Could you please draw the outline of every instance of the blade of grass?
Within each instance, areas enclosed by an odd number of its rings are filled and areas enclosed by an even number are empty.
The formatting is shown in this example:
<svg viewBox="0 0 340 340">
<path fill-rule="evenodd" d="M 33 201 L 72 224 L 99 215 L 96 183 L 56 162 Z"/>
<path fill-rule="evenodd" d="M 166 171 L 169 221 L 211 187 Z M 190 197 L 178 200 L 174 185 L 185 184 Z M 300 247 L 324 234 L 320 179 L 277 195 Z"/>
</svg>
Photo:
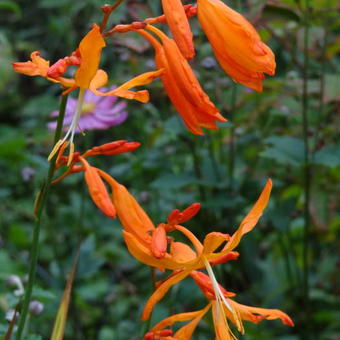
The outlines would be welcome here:
<svg viewBox="0 0 340 340">
<path fill-rule="evenodd" d="M 70 299 L 73 283 L 75 276 L 77 268 L 78 261 L 79 255 L 79 251 L 76 256 L 76 259 L 73 265 L 70 273 L 67 280 L 66 286 L 64 292 L 58 311 L 55 321 L 52 333 L 50 340 L 62 340 L 64 336 L 65 329 L 67 318 Z"/>
</svg>

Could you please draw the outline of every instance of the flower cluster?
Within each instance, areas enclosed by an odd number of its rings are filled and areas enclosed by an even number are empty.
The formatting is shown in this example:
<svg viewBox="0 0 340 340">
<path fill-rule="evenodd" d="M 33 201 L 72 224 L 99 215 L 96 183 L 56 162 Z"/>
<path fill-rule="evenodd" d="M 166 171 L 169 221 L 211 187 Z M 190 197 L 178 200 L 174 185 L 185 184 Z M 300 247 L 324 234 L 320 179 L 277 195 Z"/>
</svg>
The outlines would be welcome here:
<svg viewBox="0 0 340 340">
<path fill-rule="evenodd" d="M 194 203 L 182 211 L 176 209 L 169 214 L 166 222 L 155 225 L 147 214 L 127 189 L 108 174 L 102 170 L 91 166 L 86 159 L 91 156 L 102 155 L 110 155 L 133 151 L 139 147 L 139 143 L 121 140 L 90 149 L 83 154 L 75 153 L 71 165 L 63 175 L 54 181 L 55 184 L 73 173 L 83 172 L 92 200 L 105 215 L 111 218 L 118 217 L 123 227 L 124 240 L 129 251 L 139 262 L 163 271 L 168 270 L 172 272 L 163 280 L 156 284 L 157 288 L 148 300 L 143 311 L 142 320 L 148 320 L 155 305 L 161 300 L 171 287 L 190 276 L 208 300 L 208 304 L 202 310 L 178 314 L 168 317 L 157 324 L 145 335 L 144 340 L 155 339 L 178 339 L 189 340 L 200 320 L 211 310 L 215 329 L 216 339 L 236 339 L 229 326 L 228 319 L 241 333 L 245 333 L 242 320 L 257 323 L 265 319 L 280 319 L 285 325 L 294 326 L 288 315 L 277 309 L 268 309 L 243 305 L 234 300 L 235 293 L 229 292 L 217 282 L 212 267 L 239 258 L 239 253 L 235 250 L 244 235 L 252 230 L 256 225 L 268 203 L 273 182 L 269 179 L 255 204 L 240 224 L 237 230 L 231 235 L 219 232 L 209 232 L 201 243 L 191 231 L 182 225 L 197 214 L 202 206 L 198 203 Z M 68 165 L 68 157 L 62 155 L 67 144 L 61 146 L 57 160 L 57 168 Z M 181 321 L 190 321 L 172 336 L 172 330 L 167 327 Z M 177 230 L 187 239 L 188 243 L 177 241 L 170 233 Z M 111 196 L 107 190 L 107 186 L 111 189 Z M 201 271 L 205 269 L 208 275 Z"/>
<path fill-rule="evenodd" d="M 140 143 L 121 140 L 91 148 L 84 153 L 75 152 L 74 135 L 81 130 L 95 128 L 102 129 L 121 123 L 126 117 L 125 102 L 114 108 L 110 105 L 119 97 L 136 100 L 144 103 L 150 100 L 148 90 L 132 91 L 134 87 L 148 84 L 159 77 L 170 100 L 181 116 L 188 129 L 195 134 L 203 134 L 202 128 L 217 129 L 217 123 L 226 121 L 205 92 L 188 63 L 195 55 L 193 37 L 188 20 L 196 15 L 220 65 L 232 79 L 257 91 L 262 91 L 262 82 L 265 74 L 273 75 L 275 71 L 274 55 L 268 46 L 263 43 L 255 29 L 244 17 L 227 6 L 220 0 L 197 0 L 197 8 L 190 5 L 183 6 L 180 0 L 162 0 L 164 15 L 125 25 L 118 25 L 107 31 L 105 27 L 108 16 L 116 5 L 103 5 L 104 19 L 100 27 L 95 24 L 82 40 L 76 50 L 53 64 L 41 57 L 38 51 L 32 52 L 30 61 L 13 63 L 14 71 L 31 76 L 41 76 L 54 83 L 59 83 L 63 89 L 63 95 L 79 88 L 78 100 L 72 99 L 68 102 L 65 123 L 68 127 L 64 137 L 57 142 L 48 159 L 56 158 L 55 171 L 65 171 L 51 183 L 56 184 L 71 174 L 83 172 L 90 196 L 96 206 L 109 218 L 118 217 L 122 225 L 124 238 L 128 251 L 140 262 L 164 272 L 171 271 L 165 279 L 157 283 L 156 288 L 144 307 L 142 319 L 148 320 L 154 307 L 165 295 L 171 287 L 189 277 L 193 279 L 208 301 L 206 306 L 201 310 L 172 315 L 152 327 L 144 336 L 144 340 L 158 339 L 189 340 L 200 321 L 208 312 L 212 312 L 216 340 L 236 339 L 228 323 L 233 324 L 239 332 L 244 333 L 243 320 L 256 323 L 266 319 L 280 319 L 286 325 L 293 326 L 292 320 L 280 310 L 246 306 L 235 301 L 236 294 L 228 291 L 218 283 L 214 274 L 213 267 L 238 258 L 239 253 L 235 250 L 244 235 L 254 228 L 267 205 L 273 183 L 269 179 L 255 204 L 233 234 L 214 232 L 207 233 L 202 243 L 189 229 L 181 225 L 199 213 L 201 204 L 194 203 L 182 211 L 176 209 L 169 214 L 166 222 L 156 225 L 126 188 L 104 171 L 91 165 L 88 158 L 99 155 L 111 155 L 134 151 Z M 118 87 L 112 87 L 106 91 L 102 88 L 109 82 L 107 73 L 99 68 L 101 53 L 106 44 L 104 38 L 116 33 L 136 32 L 149 41 L 155 52 L 156 71 L 144 73 Z M 168 23 L 173 39 L 153 25 L 161 23 Z M 188 322 L 174 333 L 170 328 L 175 322 Z M 172 235 L 173 230 L 182 234 L 187 242 L 179 241 Z M 76 68 L 74 75 L 69 77 L 65 75 L 71 65 Z M 69 155 L 63 155 L 69 146 Z M 53 129 L 56 123 L 52 123 L 48 126 Z"/>
</svg>

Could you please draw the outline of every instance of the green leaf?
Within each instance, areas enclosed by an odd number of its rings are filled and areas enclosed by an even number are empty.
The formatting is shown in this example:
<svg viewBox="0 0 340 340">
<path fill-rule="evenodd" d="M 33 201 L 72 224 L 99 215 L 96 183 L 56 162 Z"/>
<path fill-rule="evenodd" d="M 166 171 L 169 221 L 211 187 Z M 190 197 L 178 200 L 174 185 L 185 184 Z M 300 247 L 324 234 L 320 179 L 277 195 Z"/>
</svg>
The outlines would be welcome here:
<svg viewBox="0 0 340 340">
<path fill-rule="evenodd" d="M 67 281 L 63 296 L 61 301 L 55 321 L 52 333 L 50 340 L 63 340 L 66 323 L 70 299 L 72 288 L 73 283 L 77 268 L 79 253 L 76 255 L 76 259 L 73 265 Z"/>
<path fill-rule="evenodd" d="M 16 2 L 8 0 L 6 1 L 0 1 L 0 11 L 4 9 L 13 12 L 19 19 L 22 15 L 22 12 L 19 6 Z"/>
<path fill-rule="evenodd" d="M 326 74 L 325 77 L 325 87 L 324 92 L 325 92 L 324 96 L 324 100 L 326 103 L 335 100 L 339 100 L 340 98 L 340 75 L 332 74 Z"/>
<path fill-rule="evenodd" d="M 299 166 L 303 163 L 304 149 L 304 145 L 302 140 L 295 137 L 285 136 L 272 136 L 265 139 L 265 143 L 268 145 L 265 150 L 260 153 L 260 156 L 263 157 L 272 159 L 276 161 L 280 164 L 286 165 Z"/>
<path fill-rule="evenodd" d="M 333 168 L 339 166 L 340 166 L 340 146 L 338 145 L 329 145 L 316 152 L 314 160 L 314 164 L 318 164 Z"/>
<path fill-rule="evenodd" d="M 96 243 L 94 235 L 90 235 L 83 243 L 80 249 L 80 259 L 78 267 L 79 269 L 78 273 L 78 277 L 84 279 L 89 278 L 97 272 L 104 262 L 104 260 L 97 255 L 95 251 Z"/>
<path fill-rule="evenodd" d="M 162 189 L 178 189 L 190 184 L 193 184 L 195 179 L 192 176 L 184 174 L 180 175 L 171 174 L 167 174 L 158 178 L 151 183 L 151 187 L 153 188 Z"/>
<path fill-rule="evenodd" d="M 266 4 L 263 10 L 262 14 L 264 19 L 277 20 L 284 20 L 285 22 L 290 21 L 294 21 L 299 22 L 301 19 L 298 13 L 292 8 L 288 6 L 283 5 L 271 4 Z"/>
</svg>

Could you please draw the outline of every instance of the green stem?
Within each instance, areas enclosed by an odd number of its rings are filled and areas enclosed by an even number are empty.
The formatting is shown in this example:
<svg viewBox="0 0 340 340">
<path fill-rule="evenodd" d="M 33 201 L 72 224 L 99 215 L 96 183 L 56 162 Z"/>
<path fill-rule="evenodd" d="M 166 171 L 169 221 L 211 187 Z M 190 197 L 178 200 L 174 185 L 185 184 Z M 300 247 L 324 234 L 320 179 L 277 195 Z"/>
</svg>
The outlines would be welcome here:
<svg viewBox="0 0 340 340">
<path fill-rule="evenodd" d="M 306 0 L 304 11 L 304 43 L 303 50 L 304 54 L 303 71 L 303 81 L 302 104 L 303 135 L 304 147 L 304 162 L 303 166 L 304 184 L 304 227 L 303 250 L 303 283 L 302 287 L 303 291 L 303 300 L 305 308 L 305 316 L 309 315 L 309 268 L 310 224 L 310 212 L 309 214 L 310 196 L 311 174 L 309 149 L 308 128 L 309 130 L 308 107 L 308 78 L 309 58 L 308 51 L 309 29 L 309 17 L 310 5 L 309 0 Z M 308 322 L 305 317 L 306 325 L 306 338 L 308 338 L 309 332 Z"/>
<path fill-rule="evenodd" d="M 42 213 L 48 196 L 55 167 L 56 155 L 51 159 L 49 166 L 48 173 L 39 193 L 35 208 L 36 213 L 35 216 L 35 223 L 33 233 L 33 238 L 31 246 L 30 254 L 29 277 L 21 310 L 17 333 L 16 334 L 16 340 L 21 340 L 28 313 L 29 305 L 35 280 L 35 276 L 38 257 L 39 249 L 39 241 L 41 221 Z M 60 140 L 68 95 L 62 96 L 62 98 L 60 105 L 59 114 L 54 137 L 54 145 Z"/>
<path fill-rule="evenodd" d="M 228 166 L 229 188 L 230 194 L 233 190 L 234 175 L 235 151 L 235 145 L 234 141 L 235 137 L 235 127 L 233 122 L 231 121 L 230 133 L 229 150 L 229 162 Z M 233 83 L 232 86 L 231 101 L 230 103 L 231 115 L 233 115 L 236 107 L 237 89 L 237 84 Z"/>
<path fill-rule="evenodd" d="M 211 131 L 209 131 L 208 133 L 207 131 L 208 150 L 212 167 L 216 179 L 219 183 L 222 179 L 222 177 L 219 170 L 218 162 L 215 155 L 214 148 Z"/>
<path fill-rule="evenodd" d="M 152 291 L 153 293 L 156 289 L 156 273 L 155 268 L 150 266 L 150 276 L 152 284 Z M 144 337 L 145 334 L 149 331 L 151 327 L 152 311 L 151 312 L 149 318 L 145 323 L 142 332 L 143 332 L 141 336 Z"/>
</svg>

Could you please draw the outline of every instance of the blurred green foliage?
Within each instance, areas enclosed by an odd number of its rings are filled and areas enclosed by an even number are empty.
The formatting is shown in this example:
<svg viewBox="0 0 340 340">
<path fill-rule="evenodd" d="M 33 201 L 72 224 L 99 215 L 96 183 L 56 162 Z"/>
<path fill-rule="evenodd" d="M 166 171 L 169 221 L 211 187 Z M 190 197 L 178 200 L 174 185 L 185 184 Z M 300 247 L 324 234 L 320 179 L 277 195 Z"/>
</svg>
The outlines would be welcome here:
<svg viewBox="0 0 340 340">
<path fill-rule="evenodd" d="M 287 312 L 297 324 L 292 330 L 275 321 L 246 325 L 246 334 L 239 339 L 269 339 L 290 340 L 301 339 L 307 327 L 311 329 L 311 339 L 340 339 L 339 304 L 339 240 L 340 218 L 336 210 L 340 175 L 340 152 L 338 139 L 340 79 L 338 54 L 339 50 L 339 18 L 336 11 L 337 0 L 311 0 L 309 55 L 310 59 L 308 97 L 310 155 L 312 160 L 310 213 L 312 226 L 310 262 L 310 306 L 308 310 L 302 309 L 303 183 L 303 152 L 301 104 L 303 61 L 303 3 L 295 0 L 270 1 L 260 0 L 243 0 L 241 10 L 256 26 L 262 37 L 275 51 L 277 62 L 277 76 L 264 80 L 264 93 L 256 93 L 232 82 L 222 71 L 212 57 L 212 51 L 196 20 L 191 19 L 198 56 L 191 63 L 206 91 L 229 122 L 221 125 L 218 131 L 207 131 L 204 137 L 190 135 L 166 97 L 160 82 L 150 84 L 151 102 L 144 105 L 128 102 L 129 118 L 122 126 L 105 131 L 89 131 L 85 137 L 78 136 L 76 143 L 80 150 L 114 140 L 125 139 L 141 141 L 142 145 L 136 152 L 107 158 L 97 157 L 95 163 L 129 188 L 155 222 L 162 223 L 173 208 L 182 209 L 196 201 L 202 202 L 202 210 L 195 219 L 186 224 L 201 237 L 210 230 L 232 233 L 256 199 L 268 177 L 273 178 L 274 188 L 269 206 L 257 227 L 244 238 L 239 248 L 241 256 L 238 261 L 224 265 L 218 276 L 227 289 L 238 293 L 238 301 L 250 305 L 279 308 Z M 22 0 L 0 2 L 0 117 L 0 174 L 1 180 L 0 233 L 0 338 L 6 331 L 5 313 L 19 302 L 6 282 L 9 275 L 18 275 L 25 282 L 33 221 L 32 207 L 35 196 L 47 170 L 46 158 L 52 145 L 52 136 L 46 127 L 50 112 L 58 107 L 59 87 L 42 79 L 14 75 L 9 62 L 27 60 L 31 51 L 40 50 L 44 57 L 53 60 L 69 55 L 92 23 L 101 21 L 100 1 L 38 0 L 33 3 Z M 151 292 L 150 271 L 130 256 L 123 243 L 119 222 L 104 217 L 90 200 L 82 176 L 75 174 L 53 188 L 44 219 L 41 241 L 37 284 L 33 297 L 44 304 L 43 314 L 30 317 L 30 340 L 49 337 L 68 273 L 79 245 L 81 249 L 78 273 L 75 281 L 65 339 L 127 340 L 140 338 L 145 327 L 139 320 L 144 303 Z M 109 37 L 101 66 L 109 72 L 111 84 L 120 84 L 133 76 L 153 68 L 153 51 L 134 33 Z M 153 322 L 172 313 L 202 308 L 205 303 L 203 295 L 187 278 L 156 307 Z M 124 23 L 160 14 L 160 2 L 131 0 L 123 4 L 111 17 L 110 24 Z M 212 322 L 207 318 L 199 327 L 194 339 L 211 339 Z M 237 9 L 236 1 L 229 0 L 229 5 Z"/>
</svg>

